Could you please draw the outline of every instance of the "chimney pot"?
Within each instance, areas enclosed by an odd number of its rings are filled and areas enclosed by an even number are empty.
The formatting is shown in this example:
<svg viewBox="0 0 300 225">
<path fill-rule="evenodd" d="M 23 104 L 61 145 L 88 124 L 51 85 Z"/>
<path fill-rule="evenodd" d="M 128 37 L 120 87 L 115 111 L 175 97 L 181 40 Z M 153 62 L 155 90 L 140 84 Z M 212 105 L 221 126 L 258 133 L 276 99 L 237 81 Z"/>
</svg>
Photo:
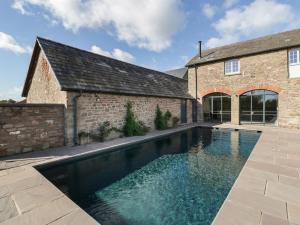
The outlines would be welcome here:
<svg viewBox="0 0 300 225">
<path fill-rule="evenodd" d="M 199 56 L 201 59 L 202 55 L 202 41 L 199 41 Z"/>
</svg>

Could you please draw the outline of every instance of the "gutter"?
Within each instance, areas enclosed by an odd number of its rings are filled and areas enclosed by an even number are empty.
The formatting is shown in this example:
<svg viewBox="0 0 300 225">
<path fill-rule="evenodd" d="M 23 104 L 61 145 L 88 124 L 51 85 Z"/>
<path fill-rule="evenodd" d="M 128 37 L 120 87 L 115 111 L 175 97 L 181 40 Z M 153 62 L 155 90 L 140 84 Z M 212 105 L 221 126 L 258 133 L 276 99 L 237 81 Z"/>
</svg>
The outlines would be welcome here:
<svg viewBox="0 0 300 225">
<path fill-rule="evenodd" d="M 73 143 L 74 145 L 78 145 L 78 127 L 77 123 L 78 113 L 78 101 L 79 97 L 83 94 L 80 92 L 81 93 L 77 95 L 72 98 L 73 110 Z"/>
</svg>

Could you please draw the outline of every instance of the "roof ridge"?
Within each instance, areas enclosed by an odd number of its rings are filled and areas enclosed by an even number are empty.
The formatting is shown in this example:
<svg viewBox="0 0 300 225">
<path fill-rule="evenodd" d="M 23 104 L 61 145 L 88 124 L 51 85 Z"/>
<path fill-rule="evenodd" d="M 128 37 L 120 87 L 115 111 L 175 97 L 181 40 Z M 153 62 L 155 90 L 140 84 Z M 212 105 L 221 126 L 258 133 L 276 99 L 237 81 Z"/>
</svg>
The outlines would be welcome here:
<svg viewBox="0 0 300 225">
<path fill-rule="evenodd" d="M 223 60 L 227 58 L 236 57 L 241 57 L 243 56 L 260 54 L 272 51 L 276 51 L 292 47 L 300 46 L 300 29 L 298 28 L 296 29 L 290 30 L 271 34 L 255 38 L 217 47 L 208 49 L 206 49 L 202 52 L 202 56 L 200 59 L 199 54 L 194 55 L 186 64 L 187 67 L 196 65 L 197 64 L 211 63 L 216 61 Z"/>
<path fill-rule="evenodd" d="M 206 49 L 202 52 L 209 51 L 217 50 L 221 48 L 229 47 L 245 43 L 249 42 L 256 41 L 269 38 L 273 38 L 275 36 L 284 34 L 293 32 L 298 31 L 300 31 L 300 28 L 295 29 L 281 32 L 277 32 L 263 36 L 261 36 L 251 39 L 240 41 L 233 43 L 217 47 L 213 48 Z"/>
<path fill-rule="evenodd" d="M 94 55 L 98 57 L 103 57 L 108 59 L 111 60 L 117 61 L 124 64 L 132 66 L 139 68 L 149 70 L 147 71 L 152 71 L 169 77 L 172 79 L 180 80 L 182 81 L 186 81 L 186 80 L 181 78 L 175 77 L 164 72 L 148 68 L 144 67 L 134 64 L 130 63 L 117 59 L 100 54 L 94 53 L 90 51 L 76 47 L 66 44 L 49 39 L 38 36 L 36 38 L 39 43 L 42 49 L 42 45 L 39 41 L 39 39 L 49 42 L 50 42 L 64 46 L 70 48 L 81 51 L 86 52 L 86 53 Z"/>
</svg>

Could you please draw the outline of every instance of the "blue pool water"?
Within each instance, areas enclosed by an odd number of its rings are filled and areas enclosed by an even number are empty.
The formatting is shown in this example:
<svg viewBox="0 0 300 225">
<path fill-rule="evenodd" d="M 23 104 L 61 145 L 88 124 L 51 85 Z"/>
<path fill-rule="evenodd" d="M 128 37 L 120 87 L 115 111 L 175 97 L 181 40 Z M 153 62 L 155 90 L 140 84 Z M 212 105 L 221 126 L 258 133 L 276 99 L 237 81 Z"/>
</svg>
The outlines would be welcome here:
<svg viewBox="0 0 300 225">
<path fill-rule="evenodd" d="M 194 128 L 183 132 L 174 134 L 169 136 L 117 150 L 81 160 L 58 165 L 41 168 L 40 171 L 51 181 L 87 212 L 103 225 L 173 225 L 177 224 L 206 225 L 210 224 L 221 206 L 258 139 L 260 134 L 256 132 L 225 130 L 216 130 L 204 128 Z"/>
</svg>

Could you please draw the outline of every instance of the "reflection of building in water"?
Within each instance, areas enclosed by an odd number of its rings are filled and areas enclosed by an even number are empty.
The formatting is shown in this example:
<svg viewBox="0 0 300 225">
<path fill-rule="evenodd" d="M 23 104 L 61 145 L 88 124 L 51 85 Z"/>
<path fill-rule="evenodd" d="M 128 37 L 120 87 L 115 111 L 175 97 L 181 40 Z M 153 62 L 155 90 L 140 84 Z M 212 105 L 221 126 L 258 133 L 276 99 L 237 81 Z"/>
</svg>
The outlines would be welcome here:
<svg viewBox="0 0 300 225">
<path fill-rule="evenodd" d="M 240 132 L 238 131 L 232 131 L 230 136 L 231 152 L 232 155 L 234 160 L 235 159 L 238 158 L 239 152 L 239 138 Z"/>
</svg>

